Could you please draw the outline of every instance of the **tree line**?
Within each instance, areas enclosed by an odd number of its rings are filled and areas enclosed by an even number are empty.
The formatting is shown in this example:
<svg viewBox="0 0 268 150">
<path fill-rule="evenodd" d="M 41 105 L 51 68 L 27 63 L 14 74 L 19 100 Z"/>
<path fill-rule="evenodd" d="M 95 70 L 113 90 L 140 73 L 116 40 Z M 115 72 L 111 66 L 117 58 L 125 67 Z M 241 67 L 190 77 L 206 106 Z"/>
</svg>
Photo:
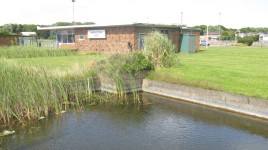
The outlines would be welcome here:
<svg viewBox="0 0 268 150">
<path fill-rule="evenodd" d="M 221 25 L 219 26 L 208 26 L 208 32 L 211 33 L 219 33 L 219 31 L 221 35 L 220 38 L 222 40 L 236 40 L 240 43 L 244 43 L 250 46 L 254 42 L 259 41 L 259 33 L 262 33 L 267 34 L 268 32 L 268 27 L 266 28 L 261 28 L 247 27 L 238 29 L 228 28 L 225 27 Z M 194 28 L 198 28 L 202 31 L 200 31 L 200 35 L 205 35 L 207 32 L 207 26 L 205 25 L 199 25 L 197 26 L 192 27 Z M 246 35 L 245 37 L 241 37 L 237 34 L 239 33 L 245 33 Z"/>
<path fill-rule="evenodd" d="M 45 25 L 27 24 L 5 24 L 2 26 L 0 26 L 0 35 L 18 35 L 20 31 L 21 32 L 38 32 L 37 33 L 38 37 L 38 38 L 45 39 L 53 38 L 53 32 L 49 31 L 37 31 L 37 26 L 61 26 L 78 25 L 87 25 L 96 24 L 93 22 L 74 22 L 76 23 L 70 22 L 57 22 L 50 25 Z"/>
</svg>

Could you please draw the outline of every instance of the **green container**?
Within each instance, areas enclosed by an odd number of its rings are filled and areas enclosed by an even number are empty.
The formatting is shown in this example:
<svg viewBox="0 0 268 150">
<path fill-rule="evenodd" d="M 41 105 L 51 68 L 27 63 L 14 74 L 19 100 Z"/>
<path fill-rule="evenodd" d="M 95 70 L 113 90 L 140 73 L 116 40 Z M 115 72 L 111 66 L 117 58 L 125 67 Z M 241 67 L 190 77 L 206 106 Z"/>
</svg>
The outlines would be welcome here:
<svg viewBox="0 0 268 150">
<path fill-rule="evenodd" d="M 182 34 L 180 35 L 181 41 L 180 52 L 183 53 L 195 53 L 196 51 L 196 35 L 194 34 Z"/>
</svg>

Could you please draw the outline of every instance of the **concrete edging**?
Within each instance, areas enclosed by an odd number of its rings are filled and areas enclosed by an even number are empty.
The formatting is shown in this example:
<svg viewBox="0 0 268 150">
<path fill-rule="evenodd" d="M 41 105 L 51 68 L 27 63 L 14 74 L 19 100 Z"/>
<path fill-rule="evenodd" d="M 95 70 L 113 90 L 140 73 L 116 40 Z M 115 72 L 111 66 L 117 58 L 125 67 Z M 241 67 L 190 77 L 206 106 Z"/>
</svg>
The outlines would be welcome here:
<svg viewBox="0 0 268 150">
<path fill-rule="evenodd" d="M 256 117 L 268 119 L 268 101 L 266 100 L 258 99 L 239 95 L 222 92 L 204 89 L 200 88 L 167 83 L 145 79 L 143 81 L 142 87 L 142 91 L 156 94 L 174 98 L 181 99 L 191 102 L 209 106 L 218 108 L 232 111 Z"/>
</svg>

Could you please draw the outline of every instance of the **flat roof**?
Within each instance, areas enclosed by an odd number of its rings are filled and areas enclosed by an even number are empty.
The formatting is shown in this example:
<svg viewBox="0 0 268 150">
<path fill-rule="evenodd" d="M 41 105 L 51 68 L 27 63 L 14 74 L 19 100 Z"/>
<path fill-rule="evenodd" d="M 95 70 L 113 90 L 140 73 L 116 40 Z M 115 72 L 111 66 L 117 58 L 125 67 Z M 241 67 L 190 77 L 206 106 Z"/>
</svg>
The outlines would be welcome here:
<svg viewBox="0 0 268 150">
<path fill-rule="evenodd" d="M 19 36 L 37 36 L 36 32 L 21 32 L 20 31 Z"/>
<path fill-rule="evenodd" d="M 146 27 L 150 27 L 167 28 L 177 28 L 186 27 L 186 25 L 173 25 L 157 24 L 149 24 L 139 23 L 135 23 L 133 24 L 127 24 L 111 25 L 95 25 L 97 24 L 89 25 L 80 25 L 64 26 L 51 26 L 43 27 L 37 26 L 37 30 L 64 30 L 69 29 L 86 28 L 95 28 L 112 27 L 120 27 L 129 26 Z"/>
</svg>

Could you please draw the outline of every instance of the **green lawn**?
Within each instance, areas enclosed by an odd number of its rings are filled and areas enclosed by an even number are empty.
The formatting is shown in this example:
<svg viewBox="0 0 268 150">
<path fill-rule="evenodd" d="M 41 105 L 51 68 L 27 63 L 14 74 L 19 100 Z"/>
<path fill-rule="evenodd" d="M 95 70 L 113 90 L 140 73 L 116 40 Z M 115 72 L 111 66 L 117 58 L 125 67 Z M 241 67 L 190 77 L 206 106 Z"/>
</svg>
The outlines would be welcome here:
<svg viewBox="0 0 268 150">
<path fill-rule="evenodd" d="M 201 46 L 201 52 L 194 54 L 176 54 L 176 63 L 174 67 L 165 69 L 159 69 L 149 74 L 147 78 L 160 81 L 187 85 L 226 92 L 264 99 L 268 99 L 268 48 L 244 47 L 210 47 L 207 49 Z M 71 70 L 75 71 L 75 68 L 83 66 L 92 67 L 93 63 L 102 59 L 106 59 L 107 54 L 90 53 L 88 54 L 83 54 L 66 56 L 50 57 L 22 58 L 13 58 L 12 61 L 22 64 L 46 67 L 52 70 Z"/>
<path fill-rule="evenodd" d="M 82 54 L 70 56 L 49 57 L 45 57 L 27 58 L 22 58 L 12 59 L 13 61 L 18 63 L 20 64 L 34 66 L 40 67 L 44 67 L 49 69 L 52 70 L 57 69 L 55 70 L 60 70 L 64 71 L 65 70 L 69 70 L 75 67 L 82 66 L 86 66 L 91 67 L 91 65 L 95 62 L 105 58 L 106 55 L 104 54 L 90 53 L 86 54 Z"/>
<path fill-rule="evenodd" d="M 177 54 L 177 59 L 175 67 L 167 69 L 159 69 L 149 75 L 148 78 L 150 79 L 172 83 L 176 83 L 221 91 L 253 97 L 265 99 L 268 99 L 268 48 L 244 47 L 210 47 L 207 49 L 201 47 L 201 52 L 194 54 Z"/>
</svg>

